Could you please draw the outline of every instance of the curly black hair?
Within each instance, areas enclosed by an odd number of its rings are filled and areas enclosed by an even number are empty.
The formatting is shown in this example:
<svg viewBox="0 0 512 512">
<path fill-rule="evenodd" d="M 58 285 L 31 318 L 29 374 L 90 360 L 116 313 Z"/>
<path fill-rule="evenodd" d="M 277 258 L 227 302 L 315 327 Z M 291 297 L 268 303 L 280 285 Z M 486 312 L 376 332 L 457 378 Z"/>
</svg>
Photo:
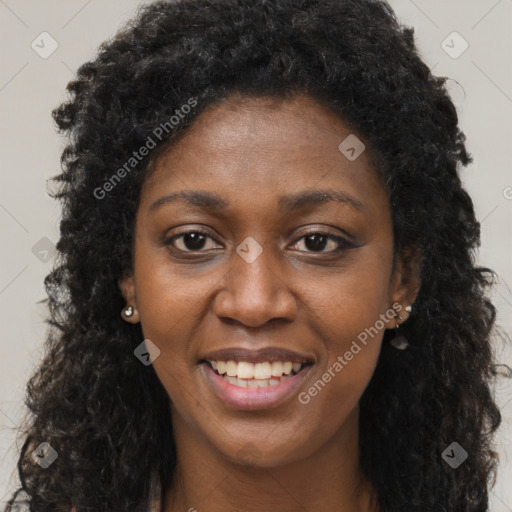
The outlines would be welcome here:
<svg viewBox="0 0 512 512">
<path fill-rule="evenodd" d="M 50 194 L 63 203 L 56 263 L 45 280 L 49 324 L 45 358 L 27 385 L 27 415 L 18 467 L 21 486 L 5 510 L 10 511 L 18 493 L 27 492 L 31 511 L 147 511 L 151 491 L 149 475 L 152 471 L 165 486 L 170 483 L 177 463 L 168 396 L 151 366 L 142 366 L 132 353 L 144 337 L 140 325 L 126 324 L 118 314 L 125 304 L 117 280 L 132 268 L 134 222 L 142 185 L 160 153 L 181 136 L 201 112 L 234 94 L 288 98 L 304 92 L 327 106 L 369 141 L 373 150 L 381 156 L 378 170 L 389 195 L 393 221 L 395 253 L 413 247 L 422 251 L 421 285 L 411 316 L 401 329 L 410 342 L 410 349 L 402 352 L 388 347 L 390 331 L 386 331 L 377 368 L 360 401 L 360 460 L 365 475 L 377 492 L 380 512 L 487 512 L 488 493 L 497 469 L 497 455 L 492 448 L 492 437 L 502 421 L 490 385 L 495 376 L 491 343 L 496 312 L 486 290 L 494 281 L 494 271 L 475 265 L 480 233 L 471 198 L 462 187 L 458 169 L 472 161 L 443 77 L 434 77 L 415 47 L 413 28 L 401 26 L 389 4 L 378 0 L 171 0 L 148 4 L 110 40 L 102 44 L 95 59 L 82 65 L 68 87 L 69 99 L 52 112 L 59 130 L 70 137 L 61 159 L 62 173 L 53 178 L 56 187 Z M 157 148 L 136 162 L 112 187 L 110 179 L 167 122 Z M 33 462 L 31 454 L 41 442 L 47 442 L 58 452 L 58 461 L 46 470 Z M 456 471 L 440 455 L 453 442 L 459 443 L 470 456 Z M 171 130 L 168 120 L 192 98 L 196 103 Z"/>
</svg>

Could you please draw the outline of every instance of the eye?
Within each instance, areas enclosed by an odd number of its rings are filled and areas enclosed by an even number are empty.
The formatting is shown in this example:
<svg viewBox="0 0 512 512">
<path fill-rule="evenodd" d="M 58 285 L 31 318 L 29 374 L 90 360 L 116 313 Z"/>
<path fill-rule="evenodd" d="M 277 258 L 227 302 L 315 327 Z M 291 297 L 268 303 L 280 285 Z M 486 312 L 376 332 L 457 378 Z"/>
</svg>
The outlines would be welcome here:
<svg viewBox="0 0 512 512">
<path fill-rule="evenodd" d="M 172 245 L 176 249 L 183 252 L 191 252 L 200 251 L 205 248 L 206 243 L 208 239 L 215 240 L 208 233 L 197 230 L 192 230 L 172 236 L 164 241 L 165 245 Z M 206 249 L 216 248 L 214 247 L 206 247 Z"/>
<path fill-rule="evenodd" d="M 343 237 L 332 234 L 319 231 L 310 231 L 297 240 L 296 244 L 304 240 L 305 252 L 322 253 L 334 253 L 354 247 L 352 243 Z M 190 230 L 167 238 L 164 242 L 165 245 L 170 245 L 175 249 L 182 252 L 200 252 L 217 248 L 215 245 L 208 247 L 208 240 L 216 242 L 214 238 L 206 232 L 198 230 Z M 330 246 L 331 250 L 324 250 Z"/>
<path fill-rule="evenodd" d="M 330 253 L 334 253 L 354 247 L 353 244 L 343 237 L 319 231 L 311 231 L 301 237 L 298 241 L 304 240 L 304 246 L 308 249 L 304 252 Z M 329 247 L 329 244 L 332 250 L 323 250 Z"/>
</svg>

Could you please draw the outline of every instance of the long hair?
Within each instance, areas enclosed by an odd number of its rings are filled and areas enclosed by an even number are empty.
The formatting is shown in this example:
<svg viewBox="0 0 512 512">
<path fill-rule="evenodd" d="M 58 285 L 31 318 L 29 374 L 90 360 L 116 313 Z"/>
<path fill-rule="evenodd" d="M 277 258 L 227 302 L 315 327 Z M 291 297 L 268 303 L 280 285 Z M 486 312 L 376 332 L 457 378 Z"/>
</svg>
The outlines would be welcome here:
<svg viewBox="0 0 512 512">
<path fill-rule="evenodd" d="M 288 98 L 303 92 L 320 101 L 364 136 L 381 159 L 378 170 L 390 198 L 395 253 L 414 246 L 422 250 L 421 285 L 411 316 L 401 328 L 411 344 L 406 352 L 389 348 L 387 330 L 377 368 L 360 401 L 360 461 L 365 475 L 375 488 L 381 512 L 485 512 L 488 508 L 488 487 L 496 470 L 497 457 L 490 444 L 502 418 L 490 391 L 494 374 L 491 341 L 496 310 L 486 295 L 494 273 L 474 263 L 480 235 L 472 201 L 461 185 L 459 170 L 471 162 L 444 77 L 435 77 L 417 53 L 412 28 L 401 26 L 387 2 L 374 0 L 164 0 L 140 8 L 134 19 L 101 47 L 96 57 L 79 68 L 75 79 L 68 84 L 69 98 L 52 112 L 59 131 L 69 137 L 52 195 L 63 204 L 56 263 L 45 281 L 49 324 L 45 358 L 29 382 L 26 402 L 29 409 L 17 471 L 33 512 L 62 510 L 145 511 L 152 491 L 148 474 L 155 473 L 165 487 L 171 481 L 177 460 L 168 398 L 152 367 L 142 365 L 132 353 L 144 338 L 140 326 L 124 323 L 119 313 L 124 303 L 116 281 L 132 267 L 133 234 L 141 187 L 155 159 L 184 132 L 203 110 L 234 94 Z M 34 463 L 32 453 L 44 441 L 59 454 L 48 469 Z M 455 471 L 441 455 L 455 441 L 469 456 Z M 135 162 L 129 158 L 152 138 L 159 146 Z M 182 114 L 178 126 L 169 121 L 178 109 Z M 194 97 L 195 107 L 180 109 Z"/>
</svg>

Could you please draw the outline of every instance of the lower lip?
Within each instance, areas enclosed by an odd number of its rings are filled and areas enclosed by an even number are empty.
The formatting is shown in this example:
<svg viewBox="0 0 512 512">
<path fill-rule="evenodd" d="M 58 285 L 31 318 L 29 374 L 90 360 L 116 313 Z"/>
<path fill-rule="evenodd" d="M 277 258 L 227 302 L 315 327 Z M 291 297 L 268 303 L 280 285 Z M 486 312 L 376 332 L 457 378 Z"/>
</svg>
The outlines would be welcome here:
<svg viewBox="0 0 512 512">
<path fill-rule="evenodd" d="M 206 380 L 215 394 L 229 406 L 235 409 L 242 410 L 254 410 L 274 408 L 286 401 L 298 389 L 305 379 L 311 368 L 311 365 L 303 367 L 299 373 L 277 385 L 261 388 L 243 388 L 229 383 L 216 373 L 208 363 L 203 363 L 199 365 Z"/>
</svg>

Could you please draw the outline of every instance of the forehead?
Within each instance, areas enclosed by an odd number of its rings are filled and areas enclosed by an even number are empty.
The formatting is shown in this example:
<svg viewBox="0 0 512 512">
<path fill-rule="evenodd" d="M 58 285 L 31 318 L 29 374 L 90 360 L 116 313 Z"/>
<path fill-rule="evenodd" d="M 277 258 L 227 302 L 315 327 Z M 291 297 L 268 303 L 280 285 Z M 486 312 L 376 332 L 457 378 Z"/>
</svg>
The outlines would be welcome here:
<svg viewBox="0 0 512 512">
<path fill-rule="evenodd" d="M 268 146 L 281 144 L 290 145 L 290 136 L 298 142 L 304 142 L 310 140 L 317 142 L 319 137 L 325 138 L 326 144 L 338 139 L 341 133 L 350 132 L 347 124 L 326 107 L 307 95 L 298 95 L 290 99 L 263 97 L 249 97 L 236 94 L 220 103 L 208 107 L 199 117 L 188 134 L 200 136 L 206 144 L 210 143 L 215 144 L 218 139 L 224 139 L 224 143 L 231 141 L 234 146 L 238 146 L 257 137 L 260 141 Z M 208 129 L 210 125 L 215 125 L 215 130 Z"/>
<path fill-rule="evenodd" d="M 290 191 L 316 186 L 334 186 L 343 184 L 349 192 L 358 189 L 360 193 L 373 194 L 372 190 L 382 188 L 376 174 L 369 145 L 356 135 L 348 124 L 322 104 L 307 95 L 298 95 L 291 99 L 282 99 L 236 95 L 206 109 L 197 117 L 184 135 L 155 161 L 152 172 L 144 187 L 145 195 L 167 192 L 171 189 L 210 188 L 222 193 L 240 196 L 256 192 L 270 194 L 282 190 Z M 338 147 L 346 140 L 359 140 L 364 150 L 356 159 L 350 160 Z"/>
</svg>

